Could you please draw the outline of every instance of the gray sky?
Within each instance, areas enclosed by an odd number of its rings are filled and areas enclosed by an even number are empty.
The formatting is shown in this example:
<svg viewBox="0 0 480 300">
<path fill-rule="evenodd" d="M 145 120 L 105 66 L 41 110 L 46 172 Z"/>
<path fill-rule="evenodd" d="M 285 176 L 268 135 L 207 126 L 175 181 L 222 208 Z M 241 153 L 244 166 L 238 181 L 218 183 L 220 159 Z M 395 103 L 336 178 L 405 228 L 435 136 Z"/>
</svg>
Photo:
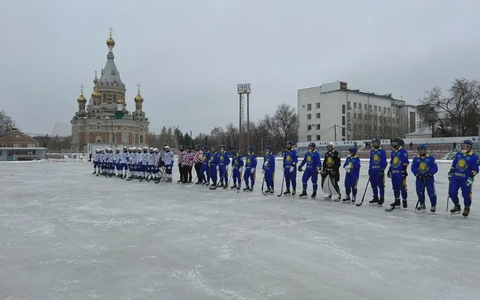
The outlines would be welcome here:
<svg viewBox="0 0 480 300">
<path fill-rule="evenodd" d="M 16 121 L 19 128 L 28 133 L 51 133 L 55 121 L 69 122 L 78 108 L 76 100 L 82 82 L 86 87 L 86 94 L 90 95 L 95 70 L 101 71 L 106 61 L 108 28 L 113 27 L 116 44 L 114 51 L 116 65 L 127 88 L 127 109 L 133 110 L 137 82 L 141 83 L 145 110 L 151 122 L 150 128 L 156 130 L 164 126 L 179 126 L 183 133 L 192 130 L 194 135 L 231 122 L 238 124 L 238 97 L 235 84 L 246 82 L 252 83 L 251 119 L 256 120 L 267 114 L 273 113 L 277 105 L 285 102 L 296 107 L 298 89 L 338 80 L 347 81 L 350 87 L 376 93 L 390 93 L 414 105 L 431 88 L 436 85 L 447 88 L 456 77 L 479 78 L 480 20 L 480 0 L 453 1 L 449 0 L 377 0 L 312 1 L 260 0 L 216 0 L 134 1 L 0 0 L 0 110 L 4 110 Z"/>
</svg>

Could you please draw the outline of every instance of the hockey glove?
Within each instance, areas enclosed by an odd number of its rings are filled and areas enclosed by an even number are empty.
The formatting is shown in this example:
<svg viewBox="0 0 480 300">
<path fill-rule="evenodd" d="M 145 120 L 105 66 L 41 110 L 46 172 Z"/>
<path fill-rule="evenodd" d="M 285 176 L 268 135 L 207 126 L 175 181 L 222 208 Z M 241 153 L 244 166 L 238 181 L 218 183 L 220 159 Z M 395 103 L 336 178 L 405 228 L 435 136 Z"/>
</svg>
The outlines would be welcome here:
<svg viewBox="0 0 480 300">
<path fill-rule="evenodd" d="M 408 175 L 407 171 L 402 171 L 401 176 L 403 177 L 401 178 L 406 178 Z"/>
<path fill-rule="evenodd" d="M 469 177 L 466 182 L 466 186 L 470 187 L 473 183 L 474 182 L 474 178 L 473 177 Z"/>
<path fill-rule="evenodd" d="M 330 173 L 332 177 L 336 176 L 336 171 L 333 171 L 333 169 Z"/>
<path fill-rule="evenodd" d="M 380 177 L 384 177 L 385 173 L 383 169 L 380 171 Z"/>
<path fill-rule="evenodd" d="M 448 172 L 447 176 L 449 181 L 451 180 L 453 173 L 454 172 Z"/>
<path fill-rule="evenodd" d="M 432 177 L 433 175 L 429 173 L 426 173 L 425 175 L 424 173 L 423 180 L 426 181 Z"/>
<path fill-rule="evenodd" d="M 299 172 L 303 172 L 303 170 L 301 166 L 299 166 L 298 169 Z"/>
</svg>

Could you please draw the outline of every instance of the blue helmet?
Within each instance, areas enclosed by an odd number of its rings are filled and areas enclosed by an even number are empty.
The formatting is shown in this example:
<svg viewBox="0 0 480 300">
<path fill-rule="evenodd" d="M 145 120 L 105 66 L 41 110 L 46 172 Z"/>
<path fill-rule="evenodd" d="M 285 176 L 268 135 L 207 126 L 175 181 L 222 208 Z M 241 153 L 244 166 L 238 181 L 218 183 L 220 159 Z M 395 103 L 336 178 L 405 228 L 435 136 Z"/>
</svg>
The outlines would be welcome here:
<svg viewBox="0 0 480 300">
<path fill-rule="evenodd" d="M 381 139 L 376 138 L 372 139 L 371 143 L 374 144 L 372 143 L 377 143 L 380 147 L 381 141 L 379 140 Z"/>
<path fill-rule="evenodd" d="M 309 146 L 316 148 L 316 144 L 313 142 L 312 142 L 308 144 L 308 147 L 311 147 Z"/>
<path fill-rule="evenodd" d="M 267 150 L 271 150 L 272 147 L 269 145 L 268 145 L 264 148 Z"/>
<path fill-rule="evenodd" d="M 201 148 L 204 150 L 207 150 L 208 148 L 209 147 L 205 145 Z"/>
<path fill-rule="evenodd" d="M 226 148 L 224 144 L 223 144 L 219 146 L 221 147 L 219 148 Z"/>
<path fill-rule="evenodd" d="M 354 154 L 358 153 L 357 152 L 357 148 L 353 147 L 351 147 L 347 150 L 350 152 Z"/>
<path fill-rule="evenodd" d="M 251 151 L 255 151 L 254 150 L 253 146 L 249 146 L 247 149 L 247 150 Z"/>
<path fill-rule="evenodd" d="M 233 151 L 230 151 L 231 156 L 232 156 L 236 155 L 236 151 L 235 150 L 231 150 Z"/>
<path fill-rule="evenodd" d="M 286 144 L 288 145 L 292 145 L 293 147 L 293 141 L 287 141 Z"/>
<path fill-rule="evenodd" d="M 473 142 L 470 140 L 463 140 L 462 142 L 461 140 L 461 145 L 466 145 L 473 146 Z"/>
<path fill-rule="evenodd" d="M 418 150 L 422 149 L 426 150 L 427 148 L 426 144 L 419 144 L 417 147 Z"/>
</svg>

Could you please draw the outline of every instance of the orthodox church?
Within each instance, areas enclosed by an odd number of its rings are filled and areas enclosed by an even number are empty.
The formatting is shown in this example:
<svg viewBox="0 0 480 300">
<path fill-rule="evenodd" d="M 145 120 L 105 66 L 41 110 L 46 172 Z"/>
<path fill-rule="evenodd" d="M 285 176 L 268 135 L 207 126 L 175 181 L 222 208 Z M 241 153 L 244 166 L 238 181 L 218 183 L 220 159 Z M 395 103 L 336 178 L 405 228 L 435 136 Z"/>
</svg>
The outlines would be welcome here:
<svg viewBox="0 0 480 300">
<path fill-rule="evenodd" d="M 111 148 L 134 147 L 143 147 L 148 145 L 148 128 L 149 122 L 142 108 L 144 100 L 140 93 L 140 84 L 137 85 L 137 94 L 134 99 L 135 109 L 132 113 L 127 110 L 127 104 L 125 96 L 126 88 L 115 65 L 113 50 L 115 43 L 111 32 L 109 37 L 106 42 L 108 47 L 107 62 L 101 72 L 100 78 L 97 77 L 97 73 L 95 72 L 93 91 L 91 97 L 88 101 L 84 95 L 83 90 L 83 84 L 81 87 L 81 93 L 77 100 L 78 105 L 78 109 L 71 121 L 72 131 L 72 150 L 80 152 L 85 152 L 92 153 L 95 149 L 108 147 Z"/>
</svg>

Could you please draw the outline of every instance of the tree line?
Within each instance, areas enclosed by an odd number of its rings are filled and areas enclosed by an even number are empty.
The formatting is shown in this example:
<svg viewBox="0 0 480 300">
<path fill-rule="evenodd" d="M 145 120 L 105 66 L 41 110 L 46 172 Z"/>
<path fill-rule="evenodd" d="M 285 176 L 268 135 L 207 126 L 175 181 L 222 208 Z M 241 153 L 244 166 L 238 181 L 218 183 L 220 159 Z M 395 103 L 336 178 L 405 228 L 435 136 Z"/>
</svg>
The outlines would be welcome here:
<svg viewBox="0 0 480 300">
<path fill-rule="evenodd" d="M 417 106 L 417 111 L 423 127 L 428 127 L 432 133 L 432 137 L 448 137 L 459 136 L 478 135 L 479 131 L 478 126 L 480 122 L 480 82 L 476 80 L 469 80 L 462 78 L 455 79 L 450 88 L 446 92 L 437 86 L 426 92 L 425 97 L 420 100 L 421 104 Z"/>
</svg>

